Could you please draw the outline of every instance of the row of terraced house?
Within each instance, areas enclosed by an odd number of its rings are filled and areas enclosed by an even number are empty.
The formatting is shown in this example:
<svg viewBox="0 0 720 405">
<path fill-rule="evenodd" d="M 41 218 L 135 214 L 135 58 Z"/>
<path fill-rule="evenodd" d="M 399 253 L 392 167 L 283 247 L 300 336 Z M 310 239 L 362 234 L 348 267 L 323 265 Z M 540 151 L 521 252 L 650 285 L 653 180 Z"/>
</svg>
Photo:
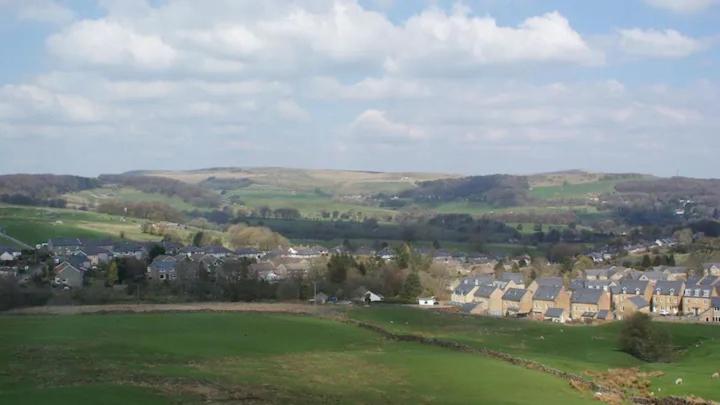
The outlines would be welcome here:
<svg viewBox="0 0 720 405">
<path fill-rule="evenodd" d="M 522 273 L 504 273 L 498 276 L 484 275 L 464 278 L 452 288 L 451 303 L 457 305 L 470 314 L 496 316 L 519 317 L 563 323 L 568 322 L 600 322 L 622 319 L 636 312 L 640 312 L 661 316 L 674 316 L 696 321 L 720 323 L 720 264 L 710 263 L 705 265 L 703 276 L 692 276 L 687 268 L 660 266 L 648 271 L 640 271 L 628 268 L 614 267 L 585 270 L 584 277 L 567 281 L 561 277 L 541 277 L 534 280 L 525 280 Z"/>
</svg>

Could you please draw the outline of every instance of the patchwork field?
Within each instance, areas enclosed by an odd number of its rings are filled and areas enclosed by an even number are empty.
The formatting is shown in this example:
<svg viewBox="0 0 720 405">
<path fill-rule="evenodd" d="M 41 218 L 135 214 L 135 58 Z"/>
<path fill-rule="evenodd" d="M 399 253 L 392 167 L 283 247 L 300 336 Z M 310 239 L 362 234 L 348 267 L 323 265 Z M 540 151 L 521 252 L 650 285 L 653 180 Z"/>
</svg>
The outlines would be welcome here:
<svg viewBox="0 0 720 405">
<path fill-rule="evenodd" d="M 651 364 L 645 363 L 617 350 L 616 345 L 620 324 L 614 323 L 602 326 L 571 326 L 516 320 L 452 315 L 400 307 L 387 307 L 368 310 L 355 310 L 350 313 L 353 318 L 378 325 L 397 333 L 410 333 L 456 341 L 476 347 L 485 347 L 532 360 L 563 370 L 581 374 L 587 371 L 605 372 L 609 369 L 637 367 L 646 372 L 660 371 L 664 375 L 650 379 L 652 389 L 659 395 L 694 395 L 720 402 L 720 380 L 710 378 L 713 373 L 720 371 L 720 327 L 711 325 L 674 324 L 666 323 L 659 324 L 671 333 L 673 342 L 680 354 L 676 362 Z M 679 385 L 673 384 L 677 378 L 682 378 L 685 384 Z"/>
<path fill-rule="evenodd" d="M 102 187 L 63 195 L 69 206 L 76 207 L 95 207 L 101 203 L 114 200 L 133 203 L 142 202 L 158 202 L 167 204 L 172 207 L 181 211 L 188 211 L 201 208 L 188 203 L 177 197 L 172 197 L 157 193 L 146 193 L 130 187 Z"/>
<path fill-rule="evenodd" d="M 516 404 L 532 402 L 573 404 L 590 403 L 591 399 L 558 378 L 484 357 L 413 344 L 388 341 L 360 328 L 330 320 L 295 315 L 235 313 L 181 313 L 162 314 L 55 316 L 0 316 L 0 403 L 29 404 L 137 403 L 141 404 L 230 402 L 261 403 L 481 403 Z"/>
</svg>

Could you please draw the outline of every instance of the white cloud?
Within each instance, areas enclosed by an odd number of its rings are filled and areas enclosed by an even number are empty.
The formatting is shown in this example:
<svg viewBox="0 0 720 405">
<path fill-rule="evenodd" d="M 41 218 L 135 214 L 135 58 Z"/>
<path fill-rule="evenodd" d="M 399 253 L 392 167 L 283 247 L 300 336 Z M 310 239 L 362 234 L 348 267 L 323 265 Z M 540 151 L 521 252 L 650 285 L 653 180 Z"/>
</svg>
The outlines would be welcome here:
<svg viewBox="0 0 720 405">
<path fill-rule="evenodd" d="M 704 49 L 703 43 L 699 40 L 684 35 L 677 31 L 671 29 L 661 30 L 632 28 L 619 30 L 619 44 L 622 50 L 627 53 L 633 55 L 646 57 L 669 58 L 682 58 L 698 52 Z"/>
<path fill-rule="evenodd" d="M 176 51 L 156 35 L 146 35 L 140 34 L 131 29 L 116 22 L 101 19 L 99 20 L 86 20 L 74 24 L 62 32 L 51 36 L 47 42 L 51 52 L 69 61 L 81 64 L 109 66 L 119 66 L 152 70 L 164 69 L 172 66 L 176 58 Z"/>
<path fill-rule="evenodd" d="M 674 12 L 679 13 L 695 13 L 706 9 L 719 3 L 718 0 L 645 0 L 646 3 L 652 6 Z"/>
<path fill-rule="evenodd" d="M 421 140 L 427 138 L 427 134 L 422 130 L 419 127 L 396 121 L 388 118 L 386 112 L 374 109 L 369 109 L 359 114 L 350 125 L 350 133 L 357 139 L 362 141 L 393 144 L 411 142 Z"/>
<path fill-rule="evenodd" d="M 74 19 L 75 15 L 72 10 L 59 4 L 55 1 L 51 0 L 0 0 L 0 9 L 5 8 L 12 10 L 19 19 L 33 21 L 57 24 L 61 24 L 66 23 Z"/>
</svg>

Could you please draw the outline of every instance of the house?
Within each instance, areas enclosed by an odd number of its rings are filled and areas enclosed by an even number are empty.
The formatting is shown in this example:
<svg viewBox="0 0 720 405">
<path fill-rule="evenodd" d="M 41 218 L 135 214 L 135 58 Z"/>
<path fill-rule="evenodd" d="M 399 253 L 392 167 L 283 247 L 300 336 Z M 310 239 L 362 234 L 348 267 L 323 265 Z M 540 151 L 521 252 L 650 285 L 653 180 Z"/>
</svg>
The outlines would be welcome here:
<svg viewBox="0 0 720 405">
<path fill-rule="evenodd" d="M 247 259 L 254 259 L 258 261 L 262 259 L 265 255 L 267 253 L 252 247 L 246 247 L 244 248 L 240 248 L 235 251 L 235 254 L 239 257 Z"/>
<path fill-rule="evenodd" d="M 657 266 L 652 269 L 655 271 L 659 271 L 665 274 L 665 279 L 671 281 L 687 280 L 688 276 L 688 268 L 679 266 Z"/>
<path fill-rule="evenodd" d="M 499 276 L 499 281 L 507 283 L 503 288 L 505 289 L 510 288 L 517 288 L 524 289 L 525 287 L 524 274 L 517 272 L 504 272 Z"/>
<path fill-rule="evenodd" d="M 427 298 L 418 298 L 418 305 L 423 306 L 431 306 L 438 305 L 438 301 L 434 297 L 431 297 Z"/>
<path fill-rule="evenodd" d="M 12 247 L 4 246 L 0 246 L 0 262 L 9 262 L 17 260 L 21 255 L 20 249 Z"/>
<path fill-rule="evenodd" d="M 568 310 L 564 308 L 549 308 L 543 315 L 543 320 L 550 321 L 554 323 L 565 323 L 568 319 Z"/>
<path fill-rule="evenodd" d="M 78 251 L 87 257 L 91 267 L 95 267 L 101 264 L 108 263 L 112 257 L 112 253 L 107 249 L 103 247 L 91 245 L 87 245 L 83 247 Z"/>
<path fill-rule="evenodd" d="M 615 272 L 615 267 L 609 267 L 607 268 L 599 268 L 587 269 L 584 271 L 586 280 L 609 280 Z"/>
<path fill-rule="evenodd" d="M 528 289 L 534 293 L 541 286 L 564 286 L 563 277 L 541 277 L 532 281 L 528 287 Z"/>
<path fill-rule="evenodd" d="M 56 255 L 65 255 L 70 254 L 78 250 L 83 246 L 83 242 L 77 238 L 52 238 L 54 239 L 49 239 L 47 245 L 48 249 Z"/>
<path fill-rule="evenodd" d="M 470 313 L 478 315 L 503 316 L 503 311 L 502 298 L 504 294 L 503 290 L 494 285 L 481 285 L 475 289 L 472 301 L 474 305 Z"/>
<path fill-rule="evenodd" d="M 668 279 L 666 274 L 662 271 L 656 270 L 649 270 L 651 271 L 646 271 L 638 278 L 639 280 L 656 282 L 657 281 L 666 280 Z"/>
<path fill-rule="evenodd" d="M 611 304 L 610 293 L 601 289 L 592 289 L 586 288 L 573 291 L 571 298 L 570 316 L 574 320 L 588 319 L 588 314 L 593 314 L 593 318 L 601 310 L 611 310 Z"/>
<path fill-rule="evenodd" d="M 599 310 L 595 317 L 595 320 L 602 322 L 611 321 L 615 319 L 612 311 L 608 310 Z"/>
<path fill-rule="evenodd" d="M 395 259 L 396 255 L 394 250 L 388 247 L 387 247 L 377 252 L 376 251 L 376 256 L 384 260 L 391 260 Z"/>
<path fill-rule="evenodd" d="M 692 315 L 697 316 L 709 309 L 711 305 L 711 298 L 717 296 L 717 291 L 716 286 L 720 281 L 720 277 L 716 276 L 705 276 L 700 279 L 689 279 L 684 291 L 684 295 L 682 301 L 682 307 L 684 315 Z"/>
<path fill-rule="evenodd" d="M 561 286 L 540 286 L 532 297 L 532 317 L 535 319 L 542 320 L 546 312 L 552 308 L 559 308 L 569 312 L 570 306 L 570 294 Z"/>
<path fill-rule="evenodd" d="M 655 283 L 651 304 L 651 312 L 663 315 L 678 315 L 681 311 L 682 298 L 684 294 L 685 283 L 682 281 L 659 281 Z"/>
<path fill-rule="evenodd" d="M 612 294 L 612 307 L 621 320 L 625 311 L 626 301 L 630 298 L 638 296 L 642 297 L 646 302 L 650 302 L 653 294 L 652 289 L 652 284 L 648 281 L 627 279 L 621 281 L 616 285 L 612 286 L 610 290 Z"/>
<path fill-rule="evenodd" d="M 322 256 L 327 256 L 329 252 L 326 248 L 318 246 L 308 247 L 310 248 L 298 247 L 289 247 L 285 256 L 291 258 L 314 258 Z"/>
<path fill-rule="evenodd" d="M 707 322 L 720 323 L 720 297 L 713 297 L 711 300 L 710 308 L 700 315 L 700 320 Z"/>
<path fill-rule="evenodd" d="M 147 254 L 147 248 L 142 244 L 134 242 L 125 242 L 117 244 L 113 247 L 113 252 L 114 256 L 128 258 L 133 257 L 141 261 Z"/>
<path fill-rule="evenodd" d="M 360 296 L 360 300 L 361 300 L 366 303 L 380 302 L 384 301 L 384 297 L 381 295 L 373 292 L 369 290 L 365 290 L 365 292 Z"/>
<path fill-rule="evenodd" d="M 609 280 L 585 280 L 585 288 L 602 290 L 603 291 L 611 291 L 611 288 L 617 285 L 617 283 L 613 281 Z"/>
<path fill-rule="evenodd" d="M 213 245 L 209 246 L 202 247 L 200 251 L 205 255 L 209 255 L 219 259 L 225 258 L 229 255 L 233 254 L 233 252 L 223 246 L 219 245 Z"/>
<path fill-rule="evenodd" d="M 643 296 L 639 295 L 635 295 L 625 299 L 623 309 L 621 312 L 616 311 L 616 314 L 622 315 L 622 319 L 628 317 L 636 312 L 640 312 L 648 314 L 650 313 L 650 303 Z"/>
<path fill-rule="evenodd" d="M 502 314 L 506 316 L 527 316 L 532 310 L 532 297 L 533 293 L 529 290 L 525 289 L 511 288 L 504 293 L 502 297 Z"/>
<path fill-rule="evenodd" d="M 177 275 L 176 271 L 177 261 L 176 257 L 165 255 L 161 255 L 156 257 L 148 267 L 147 270 L 147 277 L 149 280 L 160 281 L 173 281 L 177 279 Z"/>
<path fill-rule="evenodd" d="M 61 287 L 76 289 L 82 288 L 84 283 L 85 271 L 80 269 L 65 261 L 55 267 L 53 272 L 54 276 L 54 285 Z"/>
<path fill-rule="evenodd" d="M 720 263 L 705 263 L 703 266 L 703 270 L 705 275 L 720 276 Z"/>
<path fill-rule="evenodd" d="M 451 303 L 464 304 L 473 302 L 473 295 L 477 288 L 482 285 L 489 285 L 494 282 L 494 278 L 489 275 L 484 276 L 470 277 L 462 279 L 458 285 L 453 290 L 451 296 Z"/>
</svg>

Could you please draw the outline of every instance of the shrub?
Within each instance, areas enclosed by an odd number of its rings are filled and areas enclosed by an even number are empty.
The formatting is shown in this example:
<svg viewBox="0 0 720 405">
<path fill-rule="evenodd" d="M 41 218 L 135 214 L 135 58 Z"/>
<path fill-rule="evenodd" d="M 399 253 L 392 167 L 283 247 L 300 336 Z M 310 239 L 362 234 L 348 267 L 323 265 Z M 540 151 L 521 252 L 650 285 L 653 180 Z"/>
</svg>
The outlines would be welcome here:
<svg viewBox="0 0 720 405">
<path fill-rule="evenodd" d="M 648 362 L 668 362 L 672 360 L 673 353 L 670 336 L 665 330 L 659 328 L 653 324 L 649 315 L 637 312 L 624 321 L 620 332 L 619 345 L 621 350 L 635 357 Z"/>
</svg>

